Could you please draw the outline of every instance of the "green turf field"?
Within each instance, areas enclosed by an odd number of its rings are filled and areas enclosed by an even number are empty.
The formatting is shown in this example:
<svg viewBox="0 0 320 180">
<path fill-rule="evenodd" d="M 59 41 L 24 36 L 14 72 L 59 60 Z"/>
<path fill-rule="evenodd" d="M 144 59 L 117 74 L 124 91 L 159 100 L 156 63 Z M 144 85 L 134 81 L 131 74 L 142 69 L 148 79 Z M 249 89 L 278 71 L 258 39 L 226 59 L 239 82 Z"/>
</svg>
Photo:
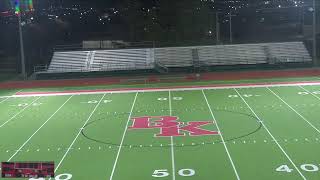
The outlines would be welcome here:
<svg viewBox="0 0 320 180">
<path fill-rule="evenodd" d="M 56 180 L 203 180 L 298 180 L 302 179 L 320 180 L 320 85 L 296 86 L 279 87 L 251 87 L 216 89 L 203 89 L 185 90 L 173 89 L 166 91 L 161 91 L 118 93 L 79 94 L 70 95 L 48 96 L 13 97 L 7 96 L 21 90 L 1 91 L 0 104 L 0 161 L 55 161 Z"/>
</svg>

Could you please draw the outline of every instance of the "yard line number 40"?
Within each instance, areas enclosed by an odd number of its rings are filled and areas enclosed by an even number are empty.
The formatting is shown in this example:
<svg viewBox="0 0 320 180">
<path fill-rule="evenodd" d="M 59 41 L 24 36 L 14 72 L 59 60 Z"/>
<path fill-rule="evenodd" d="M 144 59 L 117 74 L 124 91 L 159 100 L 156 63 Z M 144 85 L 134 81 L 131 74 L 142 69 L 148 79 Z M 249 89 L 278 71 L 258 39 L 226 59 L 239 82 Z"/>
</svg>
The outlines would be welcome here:
<svg viewBox="0 0 320 180">
<path fill-rule="evenodd" d="M 320 163 L 319 166 L 314 164 L 302 164 L 301 166 L 300 164 L 300 168 L 304 171 L 309 172 L 319 172 L 319 169 Z M 281 172 L 290 173 L 294 171 L 295 170 L 291 168 L 287 165 L 283 165 L 279 166 L 277 169 L 276 167 L 276 171 Z"/>
</svg>

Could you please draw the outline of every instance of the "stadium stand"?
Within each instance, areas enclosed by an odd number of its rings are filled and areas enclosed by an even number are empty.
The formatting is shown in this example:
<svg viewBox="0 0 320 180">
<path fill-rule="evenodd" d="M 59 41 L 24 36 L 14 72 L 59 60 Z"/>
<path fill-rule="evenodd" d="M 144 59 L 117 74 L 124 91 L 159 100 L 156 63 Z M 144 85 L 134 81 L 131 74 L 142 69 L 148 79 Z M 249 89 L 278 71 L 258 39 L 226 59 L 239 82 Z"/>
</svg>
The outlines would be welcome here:
<svg viewBox="0 0 320 180">
<path fill-rule="evenodd" d="M 47 72 L 66 72 L 89 71 L 104 71 L 127 70 L 152 69 L 159 69 L 159 72 L 168 72 L 167 68 L 184 67 L 216 66 L 223 65 L 241 65 L 264 64 L 271 64 L 305 62 L 311 62 L 312 60 L 303 42 L 286 42 L 282 43 L 271 43 L 249 44 L 226 45 L 206 46 L 178 47 L 154 48 L 129 49 L 113 50 L 79 51 L 59 52 L 55 52 Z"/>
<path fill-rule="evenodd" d="M 303 43 L 304 42 L 287 42 L 285 43 L 270 43 L 268 47 L 269 48 L 270 56 L 270 60 L 272 60 L 268 63 L 281 63 L 300 62 L 310 62 L 313 60 L 312 59 L 305 46 Z"/>
<path fill-rule="evenodd" d="M 71 72 L 86 71 L 87 69 L 87 64 L 90 53 L 90 51 L 69 51 L 65 52 L 55 52 L 52 59 L 49 67 L 47 71 L 50 72 Z"/>
<path fill-rule="evenodd" d="M 89 67 L 90 71 L 103 71 L 124 70 L 147 69 L 151 69 L 154 68 L 154 64 L 151 49 L 126 49 L 124 50 L 103 50 L 95 51 L 94 57 Z"/>
<path fill-rule="evenodd" d="M 197 47 L 199 56 L 199 60 L 201 64 L 206 65 L 229 65 L 252 64 L 263 64 L 267 63 L 272 64 L 278 63 L 301 62 L 311 62 L 312 60 L 303 42 L 286 42 L 284 43 L 272 43 L 250 44 L 228 45 L 209 46 L 203 47 Z"/>
<path fill-rule="evenodd" d="M 167 48 L 155 48 L 154 50 L 155 62 L 160 64 L 166 67 L 184 67 L 193 66 L 192 50 L 191 52 L 192 47 L 171 47 Z"/>
<path fill-rule="evenodd" d="M 267 63 L 266 56 L 264 52 L 263 46 L 261 46 L 254 44 L 243 44 L 239 45 L 221 45 L 213 46 L 197 47 L 198 51 L 200 64 L 205 65 L 228 65 L 249 64 L 256 64 Z"/>
</svg>

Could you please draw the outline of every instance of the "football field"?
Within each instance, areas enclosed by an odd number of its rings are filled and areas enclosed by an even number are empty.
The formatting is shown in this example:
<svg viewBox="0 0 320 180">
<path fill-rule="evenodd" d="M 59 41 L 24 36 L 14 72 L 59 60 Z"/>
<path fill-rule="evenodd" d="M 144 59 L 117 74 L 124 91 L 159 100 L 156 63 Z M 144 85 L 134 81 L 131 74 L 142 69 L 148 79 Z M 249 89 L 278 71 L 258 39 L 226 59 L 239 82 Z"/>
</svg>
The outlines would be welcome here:
<svg viewBox="0 0 320 180">
<path fill-rule="evenodd" d="M 51 180 L 241 180 L 320 180 L 320 81 L 316 83 L 269 83 L 265 85 L 248 84 L 216 87 L 200 86 L 141 89 L 110 91 L 97 90 L 86 87 L 85 91 L 64 90 L 60 92 L 33 92 L 29 90 L 1 91 L 0 104 L 0 161 L 55 161 L 55 177 Z"/>
</svg>

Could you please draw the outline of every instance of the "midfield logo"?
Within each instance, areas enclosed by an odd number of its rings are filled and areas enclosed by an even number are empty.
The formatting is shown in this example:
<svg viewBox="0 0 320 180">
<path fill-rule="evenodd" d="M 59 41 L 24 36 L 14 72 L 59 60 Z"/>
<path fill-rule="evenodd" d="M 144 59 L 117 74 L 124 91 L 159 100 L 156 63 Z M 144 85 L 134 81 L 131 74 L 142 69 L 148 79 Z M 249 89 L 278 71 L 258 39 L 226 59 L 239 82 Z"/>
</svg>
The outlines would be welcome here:
<svg viewBox="0 0 320 180">
<path fill-rule="evenodd" d="M 132 118 L 133 123 L 131 127 L 128 128 L 131 129 L 160 129 L 160 133 L 159 134 L 155 134 L 155 137 L 160 137 L 181 136 L 185 136 L 185 132 L 189 133 L 189 136 L 195 136 L 214 135 L 218 135 L 219 133 L 220 132 L 216 131 L 207 130 L 200 127 L 206 125 L 210 124 L 214 124 L 214 122 L 210 121 L 194 121 L 186 122 L 186 124 L 183 122 L 177 122 L 178 118 L 179 117 L 171 116 L 144 116 L 142 117 L 138 117 Z"/>
</svg>

